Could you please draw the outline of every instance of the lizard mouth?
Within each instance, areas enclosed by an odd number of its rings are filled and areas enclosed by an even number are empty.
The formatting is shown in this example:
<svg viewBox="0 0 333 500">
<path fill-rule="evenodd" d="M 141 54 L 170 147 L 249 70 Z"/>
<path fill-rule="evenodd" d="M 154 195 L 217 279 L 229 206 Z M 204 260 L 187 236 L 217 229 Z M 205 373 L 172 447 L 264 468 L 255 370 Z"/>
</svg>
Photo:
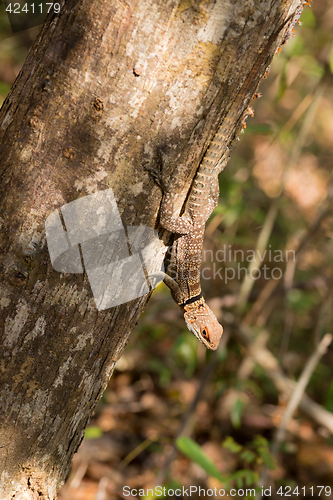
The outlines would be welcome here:
<svg viewBox="0 0 333 500">
<path fill-rule="evenodd" d="M 213 342 L 210 335 L 209 328 L 206 326 L 200 329 L 198 326 L 193 324 L 194 323 L 190 321 L 189 322 L 187 318 L 186 323 L 186 324 L 189 330 L 196 336 L 199 341 L 205 345 L 208 349 L 212 350 L 216 350 L 218 346 L 218 343 Z"/>
</svg>

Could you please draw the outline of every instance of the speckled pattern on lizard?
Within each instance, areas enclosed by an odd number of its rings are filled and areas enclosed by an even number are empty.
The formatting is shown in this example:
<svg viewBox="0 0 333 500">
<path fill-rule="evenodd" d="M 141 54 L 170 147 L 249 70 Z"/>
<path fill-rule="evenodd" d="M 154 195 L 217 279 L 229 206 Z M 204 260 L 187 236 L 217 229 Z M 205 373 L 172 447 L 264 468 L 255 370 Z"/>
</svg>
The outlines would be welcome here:
<svg viewBox="0 0 333 500">
<path fill-rule="evenodd" d="M 184 313 L 184 318 L 188 328 L 208 349 L 217 350 L 223 331 L 222 327 L 202 296 L 200 281 L 200 274 L 205 224 L 218 202 L 219 192 L 218 176 L 226 164 L 229 158 L 229 150 L 233 142 L 244 125 L 244 117 L 252 112 L 251 108 L 246 108 L 247 104 L 256 92 L 257 84 L 255 83 L 258 72 L 265 73 L 268 57 L 272 49 L 273 42 L 281 31 L 282 26 L 269 37 L 266 44 L 258 55 L 257 60 L 248 74 L 235 99 L 230 105 L 221 125 L 214 136 L 207 149 L 196 173 L 187 202 L 184 213 L 180 216 L 174 216 L 174 204 L 175 190 L 170 182 L 169 189 L 163 189 L 163 196 L 160 213 L 160 223 L 163 228 L 178 235 L 172 244 L 170 261 L 164 281 L 169 286 L 172 296 Z M 236 122 L 236 131 L 232 134 Z M 288 20 L 282 24 L 287 25 Z"/>
</svg>

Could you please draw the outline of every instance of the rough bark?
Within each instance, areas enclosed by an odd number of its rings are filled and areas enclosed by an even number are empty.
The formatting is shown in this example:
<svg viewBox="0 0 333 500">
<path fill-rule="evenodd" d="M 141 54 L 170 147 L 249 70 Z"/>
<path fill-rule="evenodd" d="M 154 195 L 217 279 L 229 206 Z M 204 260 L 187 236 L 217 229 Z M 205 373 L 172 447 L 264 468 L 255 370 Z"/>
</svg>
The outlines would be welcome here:
<svg viewBox="0 0 333 500">
<path fill-rule="evenodd" d="M 85 427 L 111 375 L 112 371 L 149 296 L 103 311 L 97 311 L 86 275 L 59 273 L 52 268 L 45 239 L 44 221 L 53 211 L 76 199 L 111 187 L 115 193 L 124 225 L 156 226 L 161 192 L 144 167 L 160 168 L 161 157 L 165 174 L 171 176 L 176 166 L 180 189 L 178 208 L 183 204 L 203 153 L 262 51 L 268 51 L 253 81 L 253 87 L 236 113 L 230 132 L 231 141 L 256 87 L 287 31 L 300 0 L 185 1 L 139 0 L 68 0 L 57 15 L 49 16 L 0 112 L 0 173 L 0 233 L 1 433 L 1 499 L 54 499 L 68 471 L 72 456 L 80 444 Z"/>
</svg>

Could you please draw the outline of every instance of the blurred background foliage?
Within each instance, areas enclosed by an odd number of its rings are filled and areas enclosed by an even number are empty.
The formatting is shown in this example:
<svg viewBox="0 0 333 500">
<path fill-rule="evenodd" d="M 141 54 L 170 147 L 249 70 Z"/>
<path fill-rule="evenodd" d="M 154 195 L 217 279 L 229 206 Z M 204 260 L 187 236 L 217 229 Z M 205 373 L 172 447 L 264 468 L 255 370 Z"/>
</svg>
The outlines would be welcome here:
<svg viewBox="0 0 333 500">
<path fill-rule="evenodd" d="M 256 116 L 248 118 L 246 130 L 220 178 L 221 200 L 207 224 L 202 284 L 205 296 L 225 328 L 222 344 L 216 353 L 209 352 L 187 331 L 181 314 L 164 285 L 158 287 L 131 338 L 86 432 L 86 438 L 74 458 L 72 470 L 58 497 L 62 500 L 112 500 L 122 498 L 122 485 L 145 489 L 159 483 L 171 487 L 197 485 L 206 488 L 272 486 L 271 498 L 282 498 L 286 487 L 306 498 L 319 496 L 318 484 L 333 488 L 333 390 L 333 347 L 314 363 L 306 391 L 313 404 L 312 411 L 303 402 L 286 424 L 282 441 L 276 435 L 290 397 L 290 384 L 299 379 L 304 367 L 325 334 L 333 329 L 333 228 L 332 213 L 333 100 L 332 85 L 333 61 L 333 4 L 328 0 L 315 0 L 311 8 L 305 8 L 295 34 L 275 57 L 268 77 L 260 85 L 261 98 L 252 102 Z M 36 27 L 13 35 L 2 3 L 0 9 L 0 103 L 5 98 L 40 28 Z M 331 497 L 328 488 L 320 496 Z M 250 278 L 244 279 L 246 267 Z"/>
</svg>

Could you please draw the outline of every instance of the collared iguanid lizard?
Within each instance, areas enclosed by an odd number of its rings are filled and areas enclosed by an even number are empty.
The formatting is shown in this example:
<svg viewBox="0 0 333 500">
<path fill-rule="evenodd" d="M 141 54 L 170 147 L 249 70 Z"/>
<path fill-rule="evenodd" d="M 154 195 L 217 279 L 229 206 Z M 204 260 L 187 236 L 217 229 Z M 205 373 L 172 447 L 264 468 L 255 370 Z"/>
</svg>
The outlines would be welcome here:
<svg viewBox="0 0 333 500">
<path fill-rule="evenodd" d="M 174 216 L 174 200 L 175 190 L 172 186 L 172 181 L 167 190 L 162 186 L 163 196 L 160 213 L 160 223 L 163 228 L 178 235 L 172 244 L 170 261 L 164 281 L 170 289 L 173 298 L 183 311 L 186 324 L 188 328 L 208 349 L 217 350 L 223 331 L 222 327 L 202 296 L 200 281 L 200 272 L 205 224 L 218 202 L 219 192 L 218 175 L 223 169 L 229 158 L 229 146 L 237 136 L 247 114 L 253 111 L 249 108 L 244 112 L 244 103 L 248 102 L 255 92 L 257 87 L 255 80 L 259 71 L 266 68 L 266 60 L 271 50 L 273 42 L 280 32 L 281 27 L 271 35 L 263 49 L 259 54 L 253 67 L 247 76 L 235 99 L 230 105 L 225 117 L 209 145 L 196 173 L 183 214 L 179 216 Z M 240 124 L 233 135 L 234 123 Z"/>
<path fill-rule="evenodd" d="M 202 295 L 200 283 L 200 272 L 205 224 L 217 204 L 219 194 L 218 175 L 227 161 L 217 162 L 208 158 L 213 156 L 218 157 L 221 146 L 215 139 L 211 144 L 197 172 L 192 186 L 185 213 L 182 217 L 173 217 L 174 196 L 169 190 L 165 192 L 162 201 L 160 215 L 160 223 L 166 230 L 182 235 L 174 240 L 171 250 L 170 261 L 164 281 L 170 289 L 173 298 L 183 311 L 186 324 L 189 330 L 209 349 L 216 350 L 223 332 L 222 328 L 212 311 L 206 303 Z"/>
</svg>

